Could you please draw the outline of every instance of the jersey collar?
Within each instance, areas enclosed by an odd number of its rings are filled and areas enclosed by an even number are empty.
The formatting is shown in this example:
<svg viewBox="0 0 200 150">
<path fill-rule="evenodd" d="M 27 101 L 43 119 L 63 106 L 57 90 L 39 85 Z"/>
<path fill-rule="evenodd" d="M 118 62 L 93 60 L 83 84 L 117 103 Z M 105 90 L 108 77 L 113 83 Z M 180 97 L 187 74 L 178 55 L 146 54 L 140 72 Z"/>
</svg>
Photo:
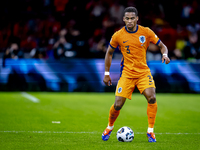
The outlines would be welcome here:
<svg viewBox="0 0 200 150">
<path fill-rule="evenodd" d="M 136 25 L 136 30 L 134 31 L 128 31 L 127 27 L 125 26 L 126 31 L 129 33 L 136 33 L 138 30 L 138 25 Z"/>
</svg>

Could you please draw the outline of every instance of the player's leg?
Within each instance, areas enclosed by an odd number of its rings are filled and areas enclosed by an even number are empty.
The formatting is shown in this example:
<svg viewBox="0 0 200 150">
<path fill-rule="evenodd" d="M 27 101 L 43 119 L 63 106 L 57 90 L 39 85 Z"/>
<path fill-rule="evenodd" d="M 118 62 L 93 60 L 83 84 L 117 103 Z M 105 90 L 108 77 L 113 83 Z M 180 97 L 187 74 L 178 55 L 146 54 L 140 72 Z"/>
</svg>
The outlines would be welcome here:
<svg viewBox="0 0 200 150">
<path fill-rule="evenodd" d="M 112 127 L 113 125 L 114 127 L 114 122 L 115 122 L 120 112 L 120 110 L 123 106 L 126 100 L 126 98 L 117 96 L 115 98 L 115 103 L 111 106 L 109 114 L 109 121 L 108 126 Z"/>
<path fill-rule="evenodd" d="M 102 135 L 102 139 L 105 141 L 109 139 L 111 133 L 114 127 L 114 123 L 116 120 L 120 112 L 120 110 L 123 106 L 126 100 L 126 98 L 131 99 L 132 93 L 134 89 L 135 85 L 133 81 L 134 80 L 128 79 L 130 78 L 121 77 L 118 82 L 116 89 L 115 95 L 116 95 L 115 99 L 115 103 L 111 106 L 109 113 L 109 122 L 107 127 L 103 133 Z"/>
<path fill-rule="evenodd" d="M 146 97 L 148 104 L 147 108 L 148 124 L 148 128 L 147 133 L 149 143 L 150 142 L 156 142 L 155 136 L 153 132 L 154 126 L 157 110 L 157 106 L 155 90 L 155 84 L 152 76 L 150 72 L 140 77 L 136 83 L 137 86 L 141 94 L 142 94 Z"/>
<path fill-rule="evenodd" d="M 107 128 L 105 129 L 102 135 L 102 140 L 107 141 L 109 138 L 112 131 L 114 127 L 114 123 L 116 120 L 120 112 L 120 110 L 123 106 L 126 100 L 126 98 L 117 96 L 115 98 L 115 102 L 111 107 L 109 113 L 109 120 L 108 118 L 109 122 Z"/>
<path fill-rule="evenodd" d="M 154 131 L 155 117 L 156 119 L 157 109 L 157 104 L 156 99 L 155 88 L 151 87 L 146 89 L 143 91 L 143 94 L 146 98 L 148 102 L 147 110 L 148 122 L 148 126 L 147 135 L 150 143 L 151 142 L 156 142 L 156 140 L 155 135 L 153 129 Z"/>
</svg>

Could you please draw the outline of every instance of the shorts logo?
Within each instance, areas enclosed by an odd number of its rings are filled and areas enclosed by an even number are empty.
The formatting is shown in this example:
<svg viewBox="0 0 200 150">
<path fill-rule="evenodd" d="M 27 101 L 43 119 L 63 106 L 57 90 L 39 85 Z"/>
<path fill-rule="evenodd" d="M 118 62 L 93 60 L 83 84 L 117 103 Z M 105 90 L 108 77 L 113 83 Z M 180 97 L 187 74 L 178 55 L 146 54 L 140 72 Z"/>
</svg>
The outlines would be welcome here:
<svg viewBox="0 0 200 150">
<path fill-rule="evenodd" d="M 142 44 L 140 45 L 143 46 L 143 44 L 144 44 L 146 40 L 145 36 L 141 36 L 140 35 L 139 40 Z"/>
<path fill-rule="evenodd" d="M 118 93 L 121 93 L 122 91 L 122 87 L 119 87 L 118 89 Z"/>
</svg>

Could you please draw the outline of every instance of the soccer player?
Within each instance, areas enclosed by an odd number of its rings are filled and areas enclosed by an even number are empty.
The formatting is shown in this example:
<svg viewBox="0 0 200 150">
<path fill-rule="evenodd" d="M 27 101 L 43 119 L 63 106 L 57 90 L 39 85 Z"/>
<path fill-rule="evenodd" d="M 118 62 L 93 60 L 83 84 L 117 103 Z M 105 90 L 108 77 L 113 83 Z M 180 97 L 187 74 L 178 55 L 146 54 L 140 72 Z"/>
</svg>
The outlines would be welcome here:
<svg viewBox="0 0 200 150">
<path fill-rule="evenodd" d="M 147 108 L 148 123 L 147 136 L 149 142 L 156 142 L 154 131 L 154 126 L 157 110 L 157 105 L 155 91 L 155 86 L 154 81 L 149 68 L 146 62 L 146 51 L 150 43 L 156 44 L 160 48 L 162 55 L 162 63 L 168 64 L 171 61 L 168 57 L 168 49 L 151 29 L 137 24 L 138 19 L 138 10 L 134 7 L 128 7 L 124 10 L 124 14 L 123 21 L 125 22 L 125 26 L 118 31 L 114 33 L 111 40 L 105 56 L 105 70 L 104 83 L 108 86 L 112 85 L 109 71 L 110 69 L 113 54 L 118 45 L 120 49 L 123 56 L 121 63 L 121 71 L 120 78 L 117 85 L 115 95 L 115 102 L 111 107 L 109 112 L 108 125 L 104 131 L 102 135 L 102 140 L 107 141 L 109 138 L 112 131 L 114 127 L 114 123 L 119 115 L 120 111 L 126 100 L 126 98 L 131 99 L 132 93 L 136 85 L 141 94 L 143 94 L 147 100 L 148 103 Z"/>
</svg>

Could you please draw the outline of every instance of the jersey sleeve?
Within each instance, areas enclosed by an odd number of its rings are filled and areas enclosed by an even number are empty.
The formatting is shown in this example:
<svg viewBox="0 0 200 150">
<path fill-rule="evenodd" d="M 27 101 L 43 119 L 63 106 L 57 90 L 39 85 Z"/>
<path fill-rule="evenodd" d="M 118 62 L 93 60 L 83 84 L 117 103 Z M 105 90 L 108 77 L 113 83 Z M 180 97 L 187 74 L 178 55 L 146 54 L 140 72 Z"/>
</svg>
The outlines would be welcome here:
<svg viewBox="0 0 200 150">
<path fill-rule="evenodd" d="M 149 28 L 148 29 L 148 33 L 150 38 L 150 42 L 157 45 L 160 43 L 160 40 L 156 34 Z"/>
<path fill-rule="evenodd" d="M 117 37 L 117 33 L 114 33 L 110 41 L 110 46 L 114 49 L 116 49 L 119 44 L 118 45 Z"/>
</svg>

